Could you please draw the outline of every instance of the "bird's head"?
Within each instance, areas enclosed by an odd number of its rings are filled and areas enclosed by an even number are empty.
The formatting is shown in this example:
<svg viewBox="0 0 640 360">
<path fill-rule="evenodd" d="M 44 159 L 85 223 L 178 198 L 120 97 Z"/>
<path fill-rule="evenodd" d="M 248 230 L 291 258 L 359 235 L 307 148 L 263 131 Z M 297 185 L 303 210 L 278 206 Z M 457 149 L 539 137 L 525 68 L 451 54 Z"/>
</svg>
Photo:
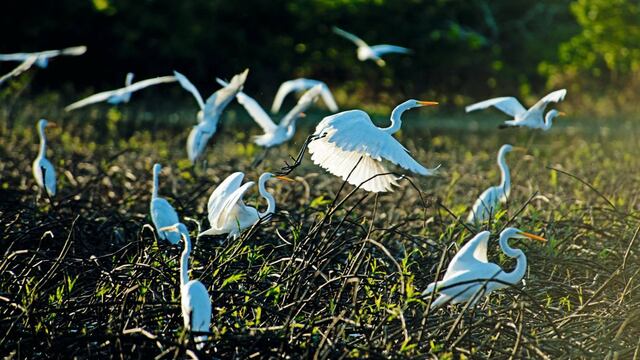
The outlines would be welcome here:
<svg viewBox="0 0 640 360">
<path fill-rule="evenodd" d="M 553 109 L 549 111 L 546 116 L 553 119 L 553 118 L 566 116 L 567 115 L 565 112 L 559 111 L 555 109 Z"/>
<path fill-rule="evenodd" d="M 153 167 L 153 173 L 157 174 L 160 173 L 162 166 L 161 168 L 161 164 L 157 163 L 155 163 Z"/>
<path fill-rule="evenodd" d="M 429 106 L 437 106 L 439 103 L 435 101 L 424 101 L 412 99 L 405 101 L 405 103 L 407 107 L 407 109 L 420 107 Z"/>
<path fill-rule="evenodd" d="M 507 238 L 511 238 L 528 239 L 540 241 L 544 242 L 548 241 L 546 239 L 537 235 L 525 232 L 513 227 L 508 227 L 502 231 L 500 235 L 501 237 L 506 236 Z"/>
<path fill-rule="evenodd" d="M 259 181 L 263 183 L 268 180 L 272 178 L 289 182 L 296 182 L 296 180 L 290 178 L 285 176 L 277 175 L 274 174 L 269 172 L 265 172 L 260 176 Z"/>
<path fill-rule="evenodd" d="M 53 122 L 49 122 L 49 121 L 45 119 L 41 119 L 38 123 L 38 127 L 44 130 L 44 128 L 49 127 L 57 127 L 57 124 Z"/>
<path fill-rule="evenodd" d="M 304 93 L 299 100 L 298 103 L 312 102 L 316 101 L 322 92 L 324 88 L 324 84 L 317 84 Z"/>
</svg>

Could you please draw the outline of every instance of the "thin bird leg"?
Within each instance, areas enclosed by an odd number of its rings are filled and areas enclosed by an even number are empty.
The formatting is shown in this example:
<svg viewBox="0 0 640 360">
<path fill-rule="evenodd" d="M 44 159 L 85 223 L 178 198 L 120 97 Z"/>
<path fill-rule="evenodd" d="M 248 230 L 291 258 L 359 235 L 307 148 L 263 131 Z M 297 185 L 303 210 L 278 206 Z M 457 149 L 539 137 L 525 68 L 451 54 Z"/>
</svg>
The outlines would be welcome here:
<svg viewBox="0 0 640 360">
<path fill-rule="evenodd" d="M 257 155 L 252 163 L 252 167 L 258 167 L 264 160 L 267 156 L 270 148 L 268 147 L 262 151 L 262 152 Z"/>
<path fill-rule="evenodd" d="M 285 165 L 280 171 L 275 172 L 275 175 L 284 176 L 288 175 L 296 168 L 301 165 L 305 153 L 310 142 L 325 137 L 326 133 L 321 134 L 313 135 L 308 136 L 298 154 L 295 158 L 290 155 L 290 159 L 294 161 L 294 163 L 290 165 L 286 160 Z"/>
</svg>

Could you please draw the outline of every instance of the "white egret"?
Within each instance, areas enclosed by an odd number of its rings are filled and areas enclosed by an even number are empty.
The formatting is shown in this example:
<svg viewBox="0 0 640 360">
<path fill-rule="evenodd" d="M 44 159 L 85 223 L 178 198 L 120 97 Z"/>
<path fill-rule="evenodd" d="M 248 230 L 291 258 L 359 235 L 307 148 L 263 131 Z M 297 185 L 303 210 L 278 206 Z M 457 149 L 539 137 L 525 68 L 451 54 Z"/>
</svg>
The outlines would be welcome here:
<svg viewBox="0 0 640 360">
<path fill-rule="evenodd" d="M 506 154 L 513 150 L 512 146 L 508 144 L 504 144 L 500 149 L 497 156 L 497 163 L 500 169 L 501 175 L 501 180 L 500 185 L 487 188 L 479 197 L 474 204 L 467 218 L 467 223 L 479 223 L 487 220 L 496 213 L 498 203 L 505 203 L 510 195 L 511 186 L 510 175 L 510 171 L 505 158 Z"/>
<path fill-rule="evenodd" d="M 208 291 L 204 285 L 199 280 L 189 280 L 188 267 L 189 258 L 192 246 L 190 236 L 188 230 L 184 224 L 178 223 L 177 225 L 161 228 L 165 232 L 173 232 L 181 236 L 185 244 L 181 257 L 180 264 L 180 282 L 181 304 L 182 314 L 184 322 L 184 327 L 190 331 L 197 332 L 209 332 L 212 313 L 212 306 Z M 197 349 L 202 349 L 207 338 L 206 334 L 195 337 Z"/>
<path fill-rule="evenodd" d="M 39 152 L 32 165 L 32 170 L 36 183 L 40 188 L 45 190 L 51 196 L 55 196 L 56 192 L 56 173 L 53 165 L 46 157 L 46 140 L 45 127 L 54 127 L 58 126 L 54 122 L 49 122 L 45 119 L 41 119 L 37 124 L 40 142 Z"/>
<path fill-rule="evenodd" d="M 310 142 L 308 146 L 311 158 L 316 164 L 356 186 L 360 185 L 365 191 L 378 192 L 392 191 L 392 185 L 397 185 L 395 176 L 389 174 L 377 176 L 388 172 L 381 162 L 383 158 L 403 168 L 422 175 L 432 175 L 436 169 L 427 169 L 412 158 L 407 149 L 391 135 L 401 128 L 401 116 L 406 110 L 418 107 L 436 105 L 438 102 L 407 100 L 393 110 L 391 116 L 391 126 L 384 128 L 375 127 L 368 114 L 360 110 L 354 110 L 346 111 L 326 117 L 317 125 L 314 135 L 316 139 Z"/>
<path fill-rule="evenodd" d="M 205 103 L 197 88 L 181 73 L 174 71 L 175 76 L 183 88 L 192 93 L 198 103 L 200 110 L 197 115 L 198 123 L 191 131 L 188 137 L 187 146 L 188 157 L 193 164 L 202 155 L 209 139 L 215 134 L 220 116 L 226 107 L 242 89 L 248 74 L 248 68 L 245 71 L 234 76 L 231 80 L 228 85 L 218 90 L 209 97 Z"/>
<path fill-rule="evenodd" d="M 165 199 L 158 196 L 158 191 L 159 183 L 158 179 L 161 168 L 161 164 L 155 163 L 153 169 L 153 180 L 152 197 L 150 203 L 150 208 L 151 218 L 160 239 L 169 241 L 172 244 L 177 244 L 180 240 L 180 234 L 170 231 L 163 231 L 162 228 L 176 224 L 180 221 L 177 213 L 170 203 Z"/>
<path fill-rule="evenodd" d="M 50 59 L 61 55 L 68 56 L 78 56 L 84 54 L 87 50 L 86 46 L 78 46 L 74 47 L 71 47 L 59 50 L 48 50 L 39 52 L 27 53 L 0 54 L 0 61 L 18 61 L 23 62 L 32 57 L 35 57 L 35 64 L 39 67 L 46 68 Z"/>
<path fill-rule="evenodd" d="M 73 103 L 64 108 L 66 111 L 70 111 L 92 104 L 105 101 L 110 104 L 128 103 L 132 93 L 151 86 L 166 83 L 176 82 L 178 80 L 173 76 L 164 76 L 152 78 L 132 83 L 133 73 L 128 73 L 125 82 L 125 87 L 113 90 L 98 93 Z"/>
<path fill-rule="evenodd" d="M 278 89 L 271 108 L 271 112 L 275 113 L 279 112 L 283 102 L 289 93 L 294 92 L 299 92 L 310 89 L 318 85 L 321 85 L 321 96 L 323 101 L 330 111 L 334 113 L 339 110 L 335 100 L 329 88 L 324 82 L 317 80 L 303 78 L 299 78 L 283 82 Z"/>
<path fill-rule="evenodd" d="M 522 250 L 510 247 L 508 243 L 510 238 L 525 238 L 542 241 L 547 241 L 539 236 L 524 232 L 518 229 L 509 227 L 500 233 L 499 243 L 502 251 L 507 256 L 516 259 L 516 268 L 508 273 L 495 263 L 488 262 L 487 255 L 487 247 L 490 235 L 489 231 L 483 231 L 479 233 L 463 246 L 450 262 L 442 280 L 429 284 L 421 295 L 425 296 L 435 292 L 440 295 L 431 303 L 431 309 L 437 308 L 448 302 L 457 303 L 472 301 L 472 305 L 482 297 L 487 295 L 495 290 L 517 284 L 524 277 L 527 266 L 527 258 Z"/>
<path fill-rule="evenodd" d="M 289 140 L 295 135 L 296 125 L 296 120 L 315 102 L 322 92 L 322 85 L 318 84 L 305 92 L 298 102 L 281 120 L 277 125 L 273 122 L 271 118 L 255 100 L 243 92 L 238 92 L 236 96 L 238 103 L 240 103 L 254 120 L 263 130 L 264 134 L 254 137 L 254 142 L 258 145 L 266 147 L 273 147 Z M 219 79 L 216 80 L 223 86 L 227 86 L 227 83 Z"/>
<path fill-rule="evenodd" d="M 1 77 L 0 78 L 0 84 L 4 83 L 4 82 L 13 77 L 16 77 L 25 71 L 26 71 L 31 68 L 32 65 L 37 61 L 37 57 L 35 56 L 31 56 L 26 59 L 19 65 L 11 71 Z"/>
<path fill-rule="evenodd" d="M 214 190 L 209 199 L 207 207 L 210 229 L 199 234 L 199 236 L 229 234 L 228 237 L 237 238 L 241 231 L 252 226 L 262 219 L 276 211 L 276 205 L 274 197 L 266 190 L 265 185 L 268 180 L 274 178 L 289 181 L 293 180 L 283 176 L 276 176 L 271 173 L 263 173 L 258 180 L 259 193 L 267 202 L 267 208 L 265 212 L 260 212 L 255 208 L 244 204 L 243 197 L 248 190 L 254 185 L 254 182 L 248 182 L 241 186 L 244 175 L 242 172 L 235 172 L 229 176 Z"/>
<path fill-rule="evenodd" d="M 357 56 L 360 61 L 373 60 L 380 66 L 385 66 L 385 61 L 380 57 L 386 54 L 393 53 L 407 54 L 412 52 L 410 49 L 398 46 L 385 44 L 370 46 L 360 38 L 353 34 L 343 30 L 337 27 L 333 27 L 333 32 L 353 42 L 357 47 Z"/>
<path fill-rule="evenodd" d="M 554 110 L 550 110 L 545 116 L 544 112 L 548 104 L 552 102 L 557 103 L 563 100 L 567 92 L 565 88 L 550 93 L 537 102 L 537 103 L 527 110 L 515 97 L 500 97 L 487 100 L 470 105 L 465 108 L 467 113 L 473 111 L 487 108 L 492 106 L 513 117 L 513 120 L 505 121 L 501 127 L 525 127 L 541 129 L 546 131 L 551 128 L 554 118 L 558 116 L 564 116 L 565 113 Z"/>
</svg>

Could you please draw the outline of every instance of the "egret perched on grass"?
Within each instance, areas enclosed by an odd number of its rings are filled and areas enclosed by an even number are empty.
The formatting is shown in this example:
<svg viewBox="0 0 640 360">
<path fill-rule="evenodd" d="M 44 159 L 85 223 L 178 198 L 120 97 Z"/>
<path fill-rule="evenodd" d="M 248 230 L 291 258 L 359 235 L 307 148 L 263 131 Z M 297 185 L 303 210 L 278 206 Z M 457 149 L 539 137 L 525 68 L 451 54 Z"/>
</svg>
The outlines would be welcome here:
<svg viewBox="0 0 640 360">
<path fill-rule="evenodd" d="M 267 208 L 265 212 L 260 212 L 255 208 L 244 204 L 243 197 L 248 190 L 254 185 L 254 182 L 248 182 L 241 186 L 244 175 L 242 172 L 235 172 L 229 176 L 214 190 L 209 199 L 207 206 L 210 229 L 199 234 L 199 236 L 208 235 L 212 235 L 229 234 L 228 237 L 237 238 L 241 231 L 252 226 L 259 221 L 269 215 L 274 213 L 276 209 L 276 203 L 274 197 L 266 190 L 265 185 L 268 180 L 274 178 L 289 181 L 293 180 L 283 176 L 276 176 L 271 173 L 263 173 L 258 180 L 259 193 L 267 202 Z"/>
<path fill-rule="evenodd" d="M 77 46 L 75 47 L 71 47 L 59 50 L 49 50 L 37 52 L 27 53 L 0 54 L 0 61 L 17 61 L 24 62 L 30 58 L 36 57 L 34 62 L 38 67 L 45 68 L 48 66 L 49 59 L 59 56 L 76 56 L 83 55 L 87 50 L 86 46 Z"/>
<path fill-rule="evenodd" d="M 243 92 L 238 92 L 236 96 L 237 100 L 245 109 L 259 126 L 263 129 L 264 134 L 254 137 L 254 142 L 260 146 L 271 147 L 281 144 L 289 140 L 295 135 L 296 125 L 296 121 L 315 102 L 322 92 L 322 85 L 318 84 L 304 93 L 297 103 L 281 120 L 277 125 L 273 122 L 271 118 L 255 100 Z M 227 83 L 219 79 L 216 80 L 223 86 L 227 86 Z"/>
<path fill-rule="evenodd" d="M 31 68 L 32 65 L 36 62 L 37 58 L 36 56 L 31 56 L 24 60 L 23 62 L 8 73 L 0 77 L 0 84 L 4 83 L 4 82 L 13 77 L 16 77 L 25 71 L 26 71 Z"/>
<path fill-rule="evenodd" d="M 510 127 L 525 127 L 549 130 L 555 117 L 560 116 L 564 116 L 565 114 L 554 109 L 544 114 L 545 109 L 549 103 L 557 103 L 563 100 L 567 92 L 565 88 L 550 93 L 537 102 L 537 103 L 527 110 L 515 97 L 500 97 L 487 100 L 470 105 L 465 108 L 467 113 L 473 111 L 487 108 L 492 106 L 513 117 L 513 120 L 505 121 L 501 128 Z"/>
<path fill-rule="evenodd" d="M 198 280 L 189 280 L 188 267 L 189 258 L 192 246 L 190 236 L 188 230 L 184 224 L 178 223 L 176 225 L 160 229 L 165 232 L 172 232 L 182 237 L 184 244 L 180 262 L 180 282 L 181 306 L 184 323 L 184 327 L 190 331 L 197 332 L 209 332 L 212 313 L 212 306 L 208 291 L 204 285 Z M 204 346 L 204 341 L 208 340 L 206 335 L 205 335 L 195 337 L 196 347 L 201 350 Z"/>
<path fill-rule="evenodd" d="M 505 158 L 507 153 L 511 152 L 514 148 L 510 145 L 505 143 L 500 149 L 497 156 L 497 163 L 500 169 L 501 175 L 501 180 L 500 185 L 490 187 L 481 194 L 474 204 L 467 218 L 467 223 L 479 223 L 488 220 L 491 216 L 495 215 L 498 203 L 505 203 L 510 195 L 511 186 L 510 171 Z"/>
<path fill-rule="evenodd" d="M 165 76 L 152 78 L 133 83 L 133 73 L 128 73 L 125 80 L 125 87 L 109 91 L 101 92 L 90 96 L 86 98 L 73 103 L 64 108 L 66 111 L 70 111 L 92 104 L 105 101 L 110 104 L 128 103 L 132 93 L 148 87 L 164 83 L 170 83 L 178 80 L 173 76 Z"/>
<path fill-rule="evenodd" d="M 276 113 L 280 111 L 282 104 L 289 93 L 294 92 L 299 92 L 310 89 L 319 85 L 321 86 L 321 96 L 323 101 L 330 111 L 334 113 L 338 111 L 338 107 L 334 98 L 329 88 L 324 82 L 317 80 L 303 78 L 299 78 L 283 82 L 280 86 L 277 92 L 272 105 L 271 110 L 272 113 Z"/>
<path fill-rule="evenodd" d="M 353 42 L 357 47 L 357 56 L 360 61 L 373 60 L 380 66 L 385 66 L 385 61 L 380 57 L 386 54 L 393 53 L 407 54 L 412 52 L 410 49 L 398 46 L 385 44 L 370 46 L 360 38 L 353 34 L 343 30 L 337 27 L 333 27 L 333 32 Z"/>
<path fill-rule="evenodd" d="M 517 284 L 524 277 L 527 266 L 527 258 L 522 250 L 510 247 L 508 243 L 510 238 L 525 238 L 542 241 L 547 241 L 539 236 L 524 232 L 518 229 L 509 227 L 500 233 L 499 243 L 502 251 L 506 256 L 516 259 L 516 268 L 510 272 L 506 272 L 496 264 L 488 262 L 487 255 L 487 247 L 490 235 L 489 231 L 483 231 L 479 233 L 463 246 L 450 262 L 442 280 L 429 284 L 421 295 L 425 296 L 435 292 L 440 295 L 431 303 L 431 309 L 437 308 L 448 302 L 457 303 L 472 301 L 472 305 L 482 297 L 496 290 Z"/>
<path fill-rule="evenodd" d="M 153 168 L 153 181 L 152 196 L 150 204 L 150 208 L 151 218 L 161 240 L 168 240 L 171 244 L 177 244 L 180 240 L 180 234 L 173 231 L 163 231 L 162 228 L 174 225 L 179 222 L 179 217 L 175 210 L 167 200 L 158 196 L 158 191 L 159 183 L 158 179 L 161 168 L 160 164 L 156 163 Z"/>
<path fill-rule="evenodd" d="M 187 146 L 188 157 L 193 164 L 202 155 L 209 139 L 215 134 L 220 116 L 226 107 L 233 99 L 237 93 L 241 91 L 248 74 L 248 69 L 243 72 L 234 76 L 231 80 L 228 85 L 218 90 L 209 97 L 205 103 L 197 88 L 181 73 L 174 71 L 175 76 L 183 88 L 192 93 L 198 103 L 200 110 L 197 115 L 198 123 L 191 131 L 188 137 Z"/>
<path fill-rule="evenodd" d="M 38 121 L 37 125 L 40 141 L 40 145 L 38 154 L 32 165 L 32 170 L 36 183 L 40 188 L 45 190 L 51 196 L 55 196 L 56 192 L 56 172 L 51 162 L 46 157 L 46 140 L 45 127 L 56 127 L 57 125 L 52 122 L 48 122 L 45 118 Z"/>
<path fill-rule="evenodd" d="M 391 116 L 391 126 L 384 128 L 375 127 L 368 114 L 360 110 L 354 110 L 346 111 L 326 117 L 317 125 L 314 135 L 316 139 L 310 142 L 308 146 L 311 158 L 316 164 L 356 186 L 360 185 L 365 190 L 373 192 L 383 192 L 392 190 L 392 185 L 397 185 L 395 176 L 390 175 L 382 163 L 383 158 L 403 168 L 422 175 L 433 175 L 435 169 L 427 169 L 411 157 L 407 149 L 395 139 L 392 135 L 401 128 L 401 116 L 406 110 L 418 107 L 437 105 L 437 102 L 412 100 L 407 100 L 393 110 Z"/>
</svg>

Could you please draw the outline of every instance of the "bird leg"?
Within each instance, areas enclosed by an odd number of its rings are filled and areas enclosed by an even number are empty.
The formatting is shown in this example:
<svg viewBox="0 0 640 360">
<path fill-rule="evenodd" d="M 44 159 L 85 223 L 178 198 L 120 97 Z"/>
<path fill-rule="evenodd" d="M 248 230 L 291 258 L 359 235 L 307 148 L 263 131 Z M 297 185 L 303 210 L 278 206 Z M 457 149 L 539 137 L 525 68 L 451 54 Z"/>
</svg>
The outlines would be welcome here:
<svg viewBox="0 0 640 360">
<path fill-rule="evenodd" d="M 275 172 L 276 175 L 283 176 L 289 175 L 291 172 L 301 164 L 308 146 L 310 142 L 324 137 L 328 134 L 323 133 L 321 134 L 315 134 L 308 136 L 300 150 L 295 158 L 291 156 L 288 157 L 295 162 L 293 164 L 289 164 L 286 160 L 285 165 L 280 171 Z"/>
<path fill-rule="evenodd" d="M 264 160 L 267 157 L 270 147 L 266 147 L 261 153 L 257 155 L 252 163 L 252 167 L 258 167 Z"/>
</svg>

